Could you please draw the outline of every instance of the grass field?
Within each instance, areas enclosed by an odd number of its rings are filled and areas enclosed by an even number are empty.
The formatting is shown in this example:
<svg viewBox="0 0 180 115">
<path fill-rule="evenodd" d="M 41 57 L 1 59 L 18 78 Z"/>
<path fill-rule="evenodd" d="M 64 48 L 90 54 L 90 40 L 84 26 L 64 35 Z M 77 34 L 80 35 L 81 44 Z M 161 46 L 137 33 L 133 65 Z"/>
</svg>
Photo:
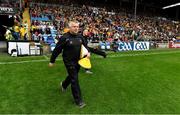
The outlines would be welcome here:
<svg viewBox="0 0 180 115">
<path fill-rule="evenodd" d="M 48 67 L 48 58 L 43 56 L 21 57 L 17 58 L 2 54 L 0 54 L 0 113 L 12 113 L 19 114 L 23 113 L 40 114 L 50 114 L 71 113 L 78 114 L 82 113 L 86 114 L 90 114 L 94 113 L 99 114 L 107 113 L 120 114 L 132 114 L 130 113 L 139 114 L 160 114 L 164 113 L 169 114 L 180 114 L 180 50 L 170 50 L 155 50 L 136 52 L 130 52 L 110 53 L 106 59 L 96 55 L 92 55 L 91 60 L 93 68 L 92 67 L 93 75 L 86 74 L 82 68 L 80 69 L 79 77 L 83 98 L 87 105 L 84 109 L 80 109 L 74 105 L 70 87 L 68 88 L 67 92 L 63 93 L 59 91 L 59 82 L 65 79 L 66 73 L 64 65 L 63 65 L 61 56 L 59 56 L 55 67 L 51 68 Z"/>
</svg>

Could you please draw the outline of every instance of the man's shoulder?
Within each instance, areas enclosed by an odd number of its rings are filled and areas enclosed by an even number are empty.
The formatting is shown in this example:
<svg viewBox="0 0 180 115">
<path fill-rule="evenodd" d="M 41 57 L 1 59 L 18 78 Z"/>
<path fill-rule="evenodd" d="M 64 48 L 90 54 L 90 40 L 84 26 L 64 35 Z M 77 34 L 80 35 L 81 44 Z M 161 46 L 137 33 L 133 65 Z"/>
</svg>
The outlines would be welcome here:
<svg viewBox="0 0 180 115">
<path fill-rule="evenodd" d="M 77 34 L 77 37 L 83 38 L 84 37 L 80 34 Z"/>
<path fill-rule="evenodd" d="M 64 35 L 61 37 L 66 38 L 70 37 L 70 34 L 68 33 L 64 33 L 66 34 L 62 34 Z"/>
<path fill-rule="evenodd" d="M 68 38 L 73 36 L 68 32 L 66 33 L 61 37 Z M 76 37 L 78 38 L 82 38 L 84 37 L 80 34 L 77 34 Z"/>
<path fill-rule="evenodd" d="M 83 37 L 83 35 L 82 34 L 78 34 L 79 37 Z"/>
</svg>

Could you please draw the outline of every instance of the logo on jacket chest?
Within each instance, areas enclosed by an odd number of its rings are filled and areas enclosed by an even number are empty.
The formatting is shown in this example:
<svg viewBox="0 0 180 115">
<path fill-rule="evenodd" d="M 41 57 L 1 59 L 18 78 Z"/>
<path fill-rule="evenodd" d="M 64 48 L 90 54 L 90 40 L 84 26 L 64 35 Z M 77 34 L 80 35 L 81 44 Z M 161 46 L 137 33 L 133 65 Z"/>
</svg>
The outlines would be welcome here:
<svg viewBox="0 0 180 115">
<path fill-rule="evenodd" d="M 72 39 L 70 40 L 69 41 L 69 45 L 78 45 L 82 44 L 82 40 L 80 39 Z"/>
</svg>

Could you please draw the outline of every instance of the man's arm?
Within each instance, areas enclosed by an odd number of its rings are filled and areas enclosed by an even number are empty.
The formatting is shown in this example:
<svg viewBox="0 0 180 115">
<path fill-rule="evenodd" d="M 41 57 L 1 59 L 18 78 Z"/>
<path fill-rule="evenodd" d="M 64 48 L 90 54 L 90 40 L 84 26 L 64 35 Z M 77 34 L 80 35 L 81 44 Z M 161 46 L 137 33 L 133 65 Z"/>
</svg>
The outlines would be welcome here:
<svg viewBox="0 0 180 115">
<path fill-rule="evenodd" d="M 88 42 L 86 38 L 82 37 L 82 43 L 84 46 L 88 51 L 87 57 L 90 58 L 90 50 L 88 46 Z"/>
<path fill-rule="evenodd" d="M 55 49 L 53 51 L 51 56 L 50 61 L 51 64 L 55 63 L 55 61 L 57 57 L 62 51 L 62 50 L 64 47 L 66 40 L 63 36 L 61 39 L 60 37 L 60 39 L 56 45 Z"/>
</svg>

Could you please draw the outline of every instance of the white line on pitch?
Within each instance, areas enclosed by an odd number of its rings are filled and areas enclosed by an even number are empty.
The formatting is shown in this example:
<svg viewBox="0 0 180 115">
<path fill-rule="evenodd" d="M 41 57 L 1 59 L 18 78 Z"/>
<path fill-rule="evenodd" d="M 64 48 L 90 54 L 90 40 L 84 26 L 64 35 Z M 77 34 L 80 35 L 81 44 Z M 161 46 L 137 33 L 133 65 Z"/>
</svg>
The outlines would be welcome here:
<svg viewBox="0 0 180 115">
<path fill-rule="evenodd" d="M 42 56 L 47 60 L 49 60 L 49 58 L 45 55 Z"/>
<path fill-rule="evenodd" d="M 171 51 L 173 52 L 168 52 L 154 53 L 156 52 L 152 53 L 145 53 L 131 54 L 121 54 L 115 55 L 117 54 L 113 55 L 107 56 L 107 58 L 112 58 L 123 57 L 127 57 L 142 56 L 156 55 L 163 54 L 169 54 L 180 53 L 180 51 Z M 47 58 L 43 60 L 32 60 L 26 61 L 12 62 L 0 62 L 0 65 L 15 64 L 32 63 L 30 62 L 47 62 L 50 60 Z M 58 61 L 63 60 L 61 59 L 55 59 Z M 93 57 L 96 58 L 102 58 L 100 57 Z"/>
</svg>

